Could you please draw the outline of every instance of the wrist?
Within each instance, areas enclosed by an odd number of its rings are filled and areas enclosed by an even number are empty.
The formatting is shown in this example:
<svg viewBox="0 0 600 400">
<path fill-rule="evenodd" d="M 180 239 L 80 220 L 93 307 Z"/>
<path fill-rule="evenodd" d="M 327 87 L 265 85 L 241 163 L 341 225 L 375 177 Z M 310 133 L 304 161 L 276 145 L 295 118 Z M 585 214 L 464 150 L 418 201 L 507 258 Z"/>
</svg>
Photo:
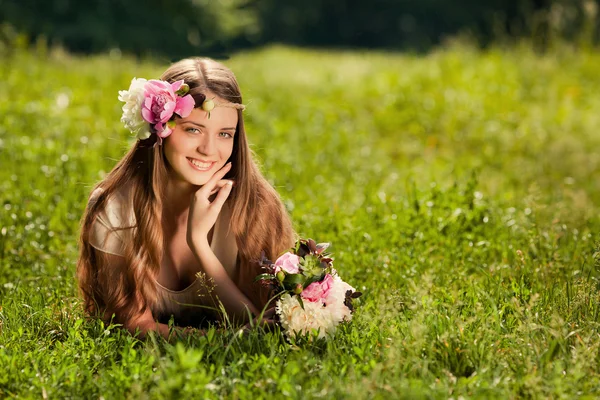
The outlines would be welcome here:
<svg viewBox="0 0 600 400">
<path fill-rule="evenodd" d="M 210 249 L 210 244 L 209 244 L 207 235 L 195 235 L 195 236 L 188 238 L 188 244 L 191 249 L 195 252 L 200 253 L 207 250 L 208 249 Z"/>
</svg>

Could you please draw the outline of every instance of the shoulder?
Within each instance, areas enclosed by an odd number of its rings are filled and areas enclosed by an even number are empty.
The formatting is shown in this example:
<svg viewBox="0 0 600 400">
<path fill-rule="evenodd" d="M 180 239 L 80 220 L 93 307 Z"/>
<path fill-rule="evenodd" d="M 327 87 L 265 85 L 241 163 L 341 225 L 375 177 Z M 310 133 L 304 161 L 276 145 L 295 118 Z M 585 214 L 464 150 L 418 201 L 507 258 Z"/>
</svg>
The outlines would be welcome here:
<svg viewBox="0 0 600 400">
<path fill-rule="evenodd" d="M 89 237 L 89 242 L 91 246 L 103 252 L 119 256 L 124 256 L 125 252 L 125 243 L 130 236 L 135 225 L 135 218 L 131 204 L 132 204 L 125 191 L 115 191 L 109 195 L 103 206 L 98 212 L 93 220 Z M 89 205 L 95 204 L 98 200 L 100 195 L 104 192 L 104 188 L 98 188 L 90 194 Z"/>
<path fill-rule="evenodd" d="M 135 216 L 133 210 L 132 200 L 127 191 L 122 189 L 112 192 L 106 200 L 104 206 L 99 212 L 97 216 L 97 221 L 110 228 L 122 228 L 135 226 Z M 105 191 L 100 187 L 93 191 L 90 195 L 88 203 L 91 205 L 96 203 L 100 195 Z"/>
</svg>

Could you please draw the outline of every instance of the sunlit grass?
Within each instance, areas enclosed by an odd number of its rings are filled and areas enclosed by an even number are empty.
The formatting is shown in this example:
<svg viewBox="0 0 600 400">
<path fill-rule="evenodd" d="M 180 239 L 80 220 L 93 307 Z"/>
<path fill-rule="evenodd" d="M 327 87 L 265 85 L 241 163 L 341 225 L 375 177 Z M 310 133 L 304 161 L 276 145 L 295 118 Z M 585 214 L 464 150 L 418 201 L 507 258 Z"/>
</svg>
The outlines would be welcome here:
<svg viewBox="0 0 600 400">
<path fill-rule="evenodd" d="M 300 235 L 331 242 L 337 268 L 345 279 L 364 292 L 354 320 L 329 342 L 290 346 L 277 334 L 255 332 L 243 335 L 217 329 L 170 344 L 158 339 L 140 342 L 116 327 L 86 321 L 79 309 L 74 278 L 79 221 L 89 190 L 119 159 L 132 141 L 121 125 L 117 91 L 127 87 L 132 77 L 157 78 L 166 64 L 105 56 L 78 58 L 56 53 L 47 58 L 19 51 L 0 62 L 0 165 L 0 372 L 0 396 L 35 397 L 169 398 L 178 396 L 252 398 L 281 394 L 293 397 L 357 398 L 380 397 L 554 397 L 597 396 L 599 385 L 598 295 L 593 254 L 599 226 L 600 111 L 600 54 L 560 48 L 550 54 L 537 55 L 525 47 L 480 51 L 458 45 L 426 55 L 311 51 L 277 47 L 236 55 L 225 63 L 235 71 L 243 91 L 248 134 L 266 175 L 282 196 Z"/>
</svg>

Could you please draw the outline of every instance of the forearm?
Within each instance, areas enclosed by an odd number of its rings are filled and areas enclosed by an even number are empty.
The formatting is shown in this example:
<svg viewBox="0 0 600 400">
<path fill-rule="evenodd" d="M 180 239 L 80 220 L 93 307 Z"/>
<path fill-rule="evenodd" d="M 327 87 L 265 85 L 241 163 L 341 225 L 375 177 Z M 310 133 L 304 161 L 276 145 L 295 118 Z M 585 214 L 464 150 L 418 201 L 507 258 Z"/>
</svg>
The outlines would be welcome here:
<svg viewBox="0 0 600 400">
<path fill-rule="evenodd" d="M 202 266 L 204 273 L 215 282 L 214 292 L 222 303 L 229 315 L 239 322 L 248 322 L 248 310 L 256 316 L 259 312 L 251 301 L 241 291 L 228 275 L 225 269 L 210 247 L 207 240 L 198 240 L 193 243 L 193 251 L 197 259 Z"/>
<path fill-rule="evenodd" d="M 125 328 L 132 334 L 138 333 L 138 337 L 142 338 L 142 339 L 146 337 L 149 331 L 153 331 L 159 334 L 165 338 L 165 339 L 169 339 L 170 335 L 170 329 L 167 324 L 159 323 L 155 321 L 149 321 L 147 322 L 133 323 L 125 324 Z"/>
<path fill-rule="evenodd" d="M 132 334 L 138 333 L 139 338 L 143 339 L 147 336 L 148 332 L 152 331 L 160 335 L 167 340 L 194 332 L 198 332 L 203 333 L 203 331 L 198 329 L 192 328 L 175 327 L 171 328 L 166 324 L 153 321 L 134 325 L 130 325 L 127 327 L 128 331 Z"/>
<path fill-rule="evenodd" d="M 123 327 L 133 335 L 137 334 L 139 338 L 144 339 L 149 331 L 153 331 L 168 340 L 172 335 L 171 328 L 166 324 L 160 323 L 155 320 L 150 310 L 146 309 L 142 314 L 130 316 L 123 322 Z"/>
</svg>

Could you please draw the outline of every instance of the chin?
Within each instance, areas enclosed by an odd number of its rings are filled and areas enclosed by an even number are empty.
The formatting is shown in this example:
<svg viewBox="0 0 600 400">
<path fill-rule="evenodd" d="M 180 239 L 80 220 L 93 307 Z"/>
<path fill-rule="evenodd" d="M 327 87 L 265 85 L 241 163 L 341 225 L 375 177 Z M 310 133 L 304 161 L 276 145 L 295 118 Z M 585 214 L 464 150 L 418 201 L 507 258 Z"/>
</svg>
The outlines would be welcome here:
<svg viewBox="0 0 600 400">
<path fill-rule="evenodd" d="M 192 185 L 201 186 L 207 183 L 212 177 L 219 168 L 216 163 L 208 170 L 204 171 L 199 171 L 192 168 L 186 163 L 183 167 L 183 173 L 179 175 Z"/>
<path fill-rule="evenodd" d="M 183 176 L 184 180 L 191 184 L 192 185 L 198 186 L 202 186 L 208 182 L 212 176 L 213 174 L 208 175 L 204 176 L 195 176 L 188 174 L 187 174 Z"/>
</svg>

